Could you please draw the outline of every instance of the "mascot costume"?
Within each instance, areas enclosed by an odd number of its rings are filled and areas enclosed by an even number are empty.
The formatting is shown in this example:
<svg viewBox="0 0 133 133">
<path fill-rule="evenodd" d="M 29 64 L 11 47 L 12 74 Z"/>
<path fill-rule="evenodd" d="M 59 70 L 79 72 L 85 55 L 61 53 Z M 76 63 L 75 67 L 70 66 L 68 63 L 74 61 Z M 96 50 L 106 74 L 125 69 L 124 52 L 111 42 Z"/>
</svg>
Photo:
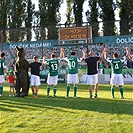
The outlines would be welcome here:
<svg viewBox="0 0 133 133">
<path fill-rule="evenodd" d="M 25 54 L 26 54 L 23 48 L 16 47 L 17 51 L 17 56 L 18 58 L 15 65 L 16 69 L 16 83 L 15 87 L 16 93 L 16 97 L 23 97 L 28 96 L 29 87 L 30 83 L 29 75 L 28 74 L 28 70 L 30 66 L 28 62 L 25 58 Z M 22 91 L 21 89 L 22 87 Z"/>
</svg>

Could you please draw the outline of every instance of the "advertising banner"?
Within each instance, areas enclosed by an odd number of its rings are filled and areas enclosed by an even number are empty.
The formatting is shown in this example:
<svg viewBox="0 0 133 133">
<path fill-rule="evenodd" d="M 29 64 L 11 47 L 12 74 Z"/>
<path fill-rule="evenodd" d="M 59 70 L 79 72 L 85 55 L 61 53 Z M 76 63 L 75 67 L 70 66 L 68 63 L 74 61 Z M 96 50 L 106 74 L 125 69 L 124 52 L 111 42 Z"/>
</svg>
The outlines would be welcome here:
<svg viewBox="0 0 133 133">
<path fill-rule="evenodd" d="M 123 80 L 125 84 L 133 84 L 133 69 L 127 68 L 129 69 L 123 69 L 123 74 L 122 72 L 123 78 Z M 100 72 L 98 75 L 100 85 L 101 84 L 103 84 L 110 83 L 111 73 L 111 69 L 105 69 L 104 73 L 105 72 L 104 74 L 100 74 Z M 82 76 L 81 76 L 79 81 L 81 81 L 78 83 L 86 83 L 86 78 L 87 74 L 82 74 Z"/>
<path fill-rule="evenodd" d="M 0 45 L 1 50 L 2 49 L 7 49 L 5 50 L 10 49 L 14 49 L 17 47 L 15 46 L 22 47 L 25 49 L 30 48 L 43 48 L 41 47 L 46 48 L 50 48 L 59 43 L 58 42 L 57 40 L 42 40 L 40 41 L 31 41 L 23 42 L 19 42 L 11 43 L 13 42 L 8 43 L 4 43 Z"/>
<path fill-rule="evenodd" d="M 93 42 L 96 43 L 112 44 L 118 45 L 123 44 L 128 44 L 133 45 L 133 35 L 124 35 L 120 36 L 109 36 L 95 37 L 93 38 Z"/>
<path fill-rule="evenodd" d="M 59 83 L 66 83 L 66 69 L 59 69 L 58 82 Z M 45 70 L 40 71 L 40 75 L 41 83 L 47 83 L 47 78 L 49 71 L 48 69 L 43 69 Z"/>
</svg>

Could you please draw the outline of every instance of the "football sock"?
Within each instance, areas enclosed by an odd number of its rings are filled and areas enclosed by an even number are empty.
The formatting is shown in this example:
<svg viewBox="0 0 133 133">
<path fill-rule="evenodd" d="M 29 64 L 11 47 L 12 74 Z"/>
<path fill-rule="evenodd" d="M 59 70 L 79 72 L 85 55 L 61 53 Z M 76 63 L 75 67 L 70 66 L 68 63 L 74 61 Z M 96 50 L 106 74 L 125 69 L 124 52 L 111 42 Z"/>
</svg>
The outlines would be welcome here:
<svg viewBox="0 0 133 133">
<path fill-rule="evenodd" d="M 50 86 L 48 86 L 47 89 L 47 95 L 49 95 L 50 91 Z"/>
<path fill-rule="evenodd" d="M 3 85 L 2 87 L 2 95 L 3 93 Z"/>
<path fill-rule="evenodd" d="M 54 96 L 56 96 L 57 87 L 55 85 L 53 90 L 54 92 Z"/>
<path fill-rule="evenodd" d="M 123 88 L 121 86 L 120 89 L 121 98 L 123 98 Z"/>
<path fill-rule="evenodd" d="M 90 94 L 90 98 L 92 98 L 92 94 Z"/>
<path fill-rule="evenodd" d="M 74 86 L 74 97 L 76 97 L 77 90 L 77 86 Z"/>
<path fill-rule="evenodd" d="M 93 97 L 97 98 L 97 92 L 95 92 L 95 96 Z"/>
<path fill-rule="evenodd" d="M 3 86 L 0 86 L 0 94 L 3 94 Z"/>
<path fill-rule="evenodd" d="M 114 88 L 111 88 L 112 98 L 114 98 Z"/>
<path fill-rule="evenodd" d="M 70 89 L 70 85 L 67 85 L 67 92 L 66 96 L 70 95 L 69 94 Z"/>
<path fill-rule="evenodd" d="M 97 96 L 97 92 L 95 92 L 95 96 Z"/>
</svg>

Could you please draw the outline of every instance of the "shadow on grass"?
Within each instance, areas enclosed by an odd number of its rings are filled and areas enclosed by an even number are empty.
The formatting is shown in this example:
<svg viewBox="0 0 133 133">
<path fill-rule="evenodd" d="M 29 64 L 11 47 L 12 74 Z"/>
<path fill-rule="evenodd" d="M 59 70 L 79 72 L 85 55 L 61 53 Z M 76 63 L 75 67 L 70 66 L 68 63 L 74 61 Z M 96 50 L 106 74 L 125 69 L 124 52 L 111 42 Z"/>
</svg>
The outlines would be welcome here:
<svg viewBox="0 0 133 133">
<path fill-rule="evenodd" d="M 101 90 L 102 91 L 111 91 L 111 85 L 109 84 L 100 84 L 98 85 L 99 91 Z M 90 87 L 86 84 L 79 84 L 78 87 L 78 92 L 88 92 L 88 87 Z M 123 86 L 124 90 L 124 91 L 129 92 L 133 90 L 133 85 L 131 84 L 126 85 L 128 84 L 126 84 Z M 57 89 L 62 90 L 66 90 L 66 85 L 62 85 L 60 83 L 57 87 Z M 41 86 L 40 85 L 40 89 L 44 89 L 45 88 L 46 90 L 47 86 L 46 84 Z M 119 91 L 119 89 L 118 85 L 116 85 L 115 90 L 116 91 L 120 92 Z M 73 85 L 71 85 L 71 90 L 73 90 Z M 94 84 L 92 87 L 94 88 Z"/>
<path fill-rule="evenodd" d="M 132 115 L 132 105 L 133 105 L 132 101 L 125 99 L 127 100 L 121 99 L 114 99 L 102 98 L 94 99 L 84 98 L 80 98 L 80 97 L 75 99 L 70 97 L 70 98 L 61 97 L 53 98 L 52 97 L 48 98 L 44 97 L 44 95 L 40 95 L 39 97 L 35 99 L 32 95 L 29 95 L 29 96 L 25 98 L 21 98 L 13 97 L 11 98 L 6 96 L 1 98 L 2 102 L 2 104 L 0 104 L 0 107 L 1 111 L 13 111 L 15 107 L 17 109 L 21 109 L 25 110 L 26 109 L 30 111 L 31 110 L 35 109 L 37 110 L 45 108 L 46 109 L 53 109 L 67 112 L 67 108 L 68 109 L 71 109 L 71 113 L 72 112 L 75 110 L 80 110 L 93 111 L 102 113 L 119 114 L 125 114 Z M 65 108 L 66 110 L 64 110 Z M 69 111 L 70 113 L 70 110 Z"/>
<path fill-rule="evenodd" d="M 9 111 L 10 112 L 15 111 L 15 109 L 11 109 L 6 106 L 4 108 L 4 106 L 0 104 L 0 111 Z M 2 108 L 2 106 L 3 106 L 3 107 Z"/>
<path fill-rule="evenodd" d="M 98 88 L 99 90 L 100 92 L 100 90 L 103 91 L 111 91 L 111 85 L 110 84 L 106 85 L 108 84 L 104 85 L 106 84 L 99 84 Z M 88 85 L 78 85 L 78 90 L 79 92 L 84 91 L 88 91 Z M 124 91 L 129 92 L 133 90 L 133 86 L 131 84 L 129 85 L 125 85 L 123 86 L 124 90 Z M 117 85 L 116 84 L 115 91 L 119 91 L 119 86 Z M 70 88 L 73 89 L 73 86 Z M 94 84 L 93 87 L 94 89 Z"/>
</svg>

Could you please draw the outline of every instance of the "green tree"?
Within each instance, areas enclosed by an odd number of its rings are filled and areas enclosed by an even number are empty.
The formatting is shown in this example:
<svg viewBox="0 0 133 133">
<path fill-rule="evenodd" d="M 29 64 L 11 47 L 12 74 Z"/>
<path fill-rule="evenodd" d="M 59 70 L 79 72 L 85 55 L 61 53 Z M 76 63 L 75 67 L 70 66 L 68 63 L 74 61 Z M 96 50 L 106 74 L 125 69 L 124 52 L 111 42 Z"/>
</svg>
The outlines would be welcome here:
<svg viewBox="0 0 133 133">
<path fill-rule="evenodd" d="M 8 5 L 8 21 L 9 35 L 10 41 L 14 42 L 23 41 L 23 38 L 24 40 L 21 30 L 22 32 L 22 28 L 24 20 L 24 14 L 26 5 L 26 1 L 24 0 L 8 0 L 7 4 L 8 3 L 7 7 Z"/>
<path fill-rule="evenodd" d="M 130 20 L 129 24 L 130 26 L 131 34 L 133 34 L 133 9 L 131 12 L 131 15 L 129 16 Z"/>
<path fill-rule="evenodd" d="M 26 0 L 26 4 L 25 15 L 25 29 L 26 29 L 24 33 L 25 34 L 26 32 L 26 39 L 27 41 L 31 41 L 32 37 L 32 25 L 33 17 L 35 10 L 35 5 L 32 4 L 31 0 Z"/>
<path fill-rule="evenodd" d="M 57 26 L 61 19 L 60 16 L 59 9 L 63 1 L 64 0 L 54 0 L 56 1 L 50 0 L 39 0 L 40 17 L 40 25 L 44 30 L 44 28 L 47 29 L 48 33 L 48 39 L 56 39 L 58 38 L 57 34 L 57 30 L 58 32 Z"/>
<path fill-rule="evenodd" d="M 103 32 L 105 36 L 114 35 L 115 35 L 115 31 L 114 33 L 115 29 L 115 18 L 114 9 L 114 5 L 113 0 L 99 0 L 99 5 L 101 9 L 100 16 L 101 20 L 102 18 L 103 24 Z"/>
<path fill-rule="evenodd" d="M 46 38 L 46 27 L 50 24 L 46 21 L 48 21 L 47 18 L 48 17 L 47 14 L 47 9 L 48 11 L 47 5 L 47 1 L 46 0 L 42 1 L 40 0 L 39 7 L 39 11 L 37 15 L 40 15 L 40 24 L 38 24 L 38 27 L 40 25 L 40 28 L 38 33 L 39 37 L 39 39 L 41 39 L 45 40 Z"/>
<path fill-rule="evenodd" d="M 40 35 L 40 28 L 41 30 L 40 25 L 40 11 L 36 11 L 34 14 L 33 21 L 33 32 L 35 33 L 35 37 L 33 37 L 37 40 L 43 39 L 42 38 Z"/>
<path fill-rule="evenodd" d="M 130 34 L 130 32 L 131 26 L 129 25 L 130 21 L 129 16 L 130 18 L 131 13 L 133 10 L 133 0 L 121 0 L 120 5 L 120 15 L 119 13 L 120 19 L 120 33 L 121 35 L 125 35 Z"/>
<path fill-rule="evenodd" d="M 81 26 L 83 22 L 82 18 L 83 16 L 82 17 L 83 9 L 83 4 L 85 0 L 73 0 L 74 4 L 73 7 L 74 11 L 74 15 L 76 26 Z"/>
<path fill-rule="evenodd" d="M 98 36 L 99 25 L 98 20 L 98 5 L 97 7 L 98 3 L 98 0 L 89 0 L 88 4 L 89 2 L 89 9 L 91 10 L 87 10 L 86 14 L 87 20 L 92 27 L 92 32 L 93 36 L 96 36 L 94 37 Z"/>
<path fill-rule="evenodd" d="M 66 24 L 68 27 L 72 24 L 74 23 L 74 17 L 72 16 L 73 8 L 72 3 L 73 5 L 73 0 L 69 0 L 65 1 L 67 2 L 67 8 L 66 15 L 67 21 L 66 19 Z"/>
<path fill-rule="evenodd" d="M 1 0 L 0 3 L 0 43 L 6 42 L 6 30 L 5 30 L 7 26 L 7 5 L 6 7 L 7 3 L 7 0 Z"/>
</svg>

